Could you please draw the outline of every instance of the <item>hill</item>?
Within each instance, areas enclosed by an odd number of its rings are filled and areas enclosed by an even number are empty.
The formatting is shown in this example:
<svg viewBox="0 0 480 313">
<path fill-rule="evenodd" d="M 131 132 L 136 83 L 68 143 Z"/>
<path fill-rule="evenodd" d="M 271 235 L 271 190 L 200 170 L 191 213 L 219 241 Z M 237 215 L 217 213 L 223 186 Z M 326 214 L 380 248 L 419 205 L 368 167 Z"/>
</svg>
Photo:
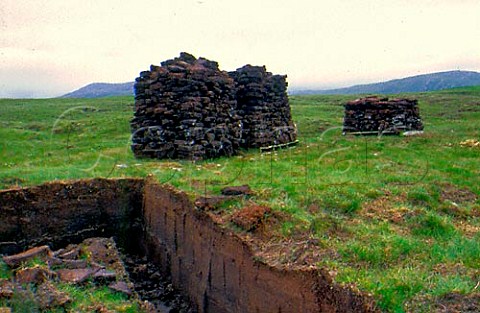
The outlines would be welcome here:
<svg viewBox="0 0 480 313">
<path fill-rule="evenodd" d="M 349 87 L 343 88 L 324 90 L 300 90 L 292 92 L 292 94 L 389 94 L 411 92 L 421 92 L 434 91 L 459 87 L 480 85 L 480 73 L 471 71 L 447 71 L 420 75 L 378 83 L 357 85 Z"/>
<path fill-rule="evenodd" d="M 289 93 L 293 95 L 299 94 L 387 94 L 411 92 L 419 92 L 434 91 L 453 88 L 469 86 L 476 86 L 480 85 L 480 73 L 471 71 L 448 71 L 435 73 L 419 75 L 405 78 L 370 84 L 364 84 L 343 88 L 324 90 L 293 90 Z M 125 83 L 92 83 L 77 90 L 66 94 L 59 98 L 95 98 L 115 96 L 122 96 L 133 95 L 133 88 L 134 82 L 129 82 Z"/>
<path fill-rule="evenodd" d="M 115 96 L 120 96 L 133 95 L 133 82 L 129 82 L 125 83 L 93 83 L 83 87 L 75 91 L 65 94 L 59 98 L 95 98 Z"/>
</svg>

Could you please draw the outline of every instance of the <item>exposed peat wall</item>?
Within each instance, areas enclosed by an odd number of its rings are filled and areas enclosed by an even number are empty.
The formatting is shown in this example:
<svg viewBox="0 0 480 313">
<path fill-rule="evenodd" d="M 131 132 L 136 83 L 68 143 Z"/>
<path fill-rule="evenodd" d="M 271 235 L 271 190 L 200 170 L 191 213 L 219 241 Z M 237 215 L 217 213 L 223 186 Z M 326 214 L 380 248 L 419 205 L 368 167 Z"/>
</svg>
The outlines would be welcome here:
<svg viewBox="0 0 480 313">
<path fill-rule="evenodd" d="M 110 237 L 114 236 L 118 243 L 128 248 L 133 248 L 141 235 L 141 217 L 144 180 L 140 179 L 121 179 L 117 180 L 103 179 L 93 179 L 68 182 L 53 182 L 33 187 L 0 191 L 0 254 L 11 254 L 32 246 L 45 244 L 54 248 L 64 246 L 71 242 L 78 243 L 89 237 L 98 236 Z"/>
<path fill-rule="evenodd" d="M 185 194 L 166 186 L 147 181 L 131 179 L 110 180 L 96 179 L 83 181 L 54 183 L 29 188 L 0 191 L 0 253 L 12 253 L 34 245 L 76 242 L 91 236 L 112 236 L 127 249 L 137 247 L 149 256 L 150 261 L 159 265 L 165 274 L 170 274 L 174 285 L 188 296 L 198 312 L 373 312 L 375 308 L 371 299 L 333 283 L 325 271 L 314 269 L 286 269 L 274 268 L 256 259 L 249 245 L 234 233 L 213 221 L 208 214 L 195 207 Z"/>
</svg>

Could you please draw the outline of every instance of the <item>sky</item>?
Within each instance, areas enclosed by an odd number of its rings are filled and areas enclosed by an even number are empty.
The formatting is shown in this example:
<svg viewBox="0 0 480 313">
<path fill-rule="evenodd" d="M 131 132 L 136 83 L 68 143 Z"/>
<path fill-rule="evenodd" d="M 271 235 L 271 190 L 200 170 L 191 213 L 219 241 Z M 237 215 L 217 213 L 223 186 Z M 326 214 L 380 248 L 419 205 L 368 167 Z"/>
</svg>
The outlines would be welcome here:
<svg viewBox="0 0 480 313">
<path fill-rule="evenodd" d="M 32 0 L 0 0 L 0 98 L 30 97 L 35 98 L 56 97 L 94 82 L 107 82 L 116 83 L 132 81 L 152 64 L 176 57 L 183 51 L 219 62 L 221 70 L 234 70 L 246 64 L 264 65 L 275 74 L 287 74 L 290 89 L 327 89 L 382 81 L 438 71 L 459 70 L 480 71 L 480 0 L 297 0 L 293 1 L 275 0 Z"/>
</svg>

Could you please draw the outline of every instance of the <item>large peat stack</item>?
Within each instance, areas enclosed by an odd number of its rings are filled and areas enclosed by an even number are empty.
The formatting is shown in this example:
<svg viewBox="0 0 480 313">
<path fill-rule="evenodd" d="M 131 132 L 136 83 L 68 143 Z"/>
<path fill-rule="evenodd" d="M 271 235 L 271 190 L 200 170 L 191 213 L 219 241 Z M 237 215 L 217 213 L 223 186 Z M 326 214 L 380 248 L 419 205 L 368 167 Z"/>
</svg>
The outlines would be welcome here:
<svg viewBox="0 0 480 313">
<path fill-rule="evenodd" d="M 135 83 L 135 108 L 134 117 L 131 122 L 132 134 L 132 149 L 136 157 L 201 159 L 235 155 L 239 148 L 263 147 L 294 142 L 296 138 L 296 130 L 291 118 L 290 108 L 286 91 L 286 76 L 277 75 L 267 72 L 265 67 L 247 65 L 231 73 L 220 71 L 216 62 L 201 58 L 197 59 L 188 53 L 181 53 L 180 57 L 163 62 L 158 66 L 152 65 L 149 71 L 141 72 Z"/>
<path fill-rule="evenodd" d="M 181 52 L 180 57 L 163 62 L 158 66 L 151 65 L 150 71 L 141 72 L 135 83 L 135 110 L 134 117 L 131 122 L 132 132 L 132 150 L 137 157 L 142 156 L 158 158 L 177 158 L 202 159 L 235 154 L 240 144 L 242 127 L 240 118 L 236 113 L 235 85 L 232 78 L 225 72 L 220 71 L 216 62 L 201 58 L 197 59 L 192 55 Z"/>
<path fill-rule="evenodd" d="M 246 65 L 229 74 L 235 80 L 238 114 L 242 116 L 243 126 L 243 132 L 242 143 L 245 148 L 256 147 L 261 147 L 289 143 L 296 140 L 296 129 L 292 121 L 290 108 L 286 91 L 287 87 L 286 76 L 282 75 L 274 75 L 266 70 L 265 66 L 256 66 Z"/>
<path fill-rule="evenodd" d="M 345 110 L 343 129 L 344 133 L 349 132 L 362 133 L 366 134 L 373 133 L 399 133 L 403 131 L 419 131 L 423 130 L 423 125 L 420 116 L 417 100 L 403 99 L 391 99 L 372 96 L 347 102 L 344 106 Z"/>
</svg>

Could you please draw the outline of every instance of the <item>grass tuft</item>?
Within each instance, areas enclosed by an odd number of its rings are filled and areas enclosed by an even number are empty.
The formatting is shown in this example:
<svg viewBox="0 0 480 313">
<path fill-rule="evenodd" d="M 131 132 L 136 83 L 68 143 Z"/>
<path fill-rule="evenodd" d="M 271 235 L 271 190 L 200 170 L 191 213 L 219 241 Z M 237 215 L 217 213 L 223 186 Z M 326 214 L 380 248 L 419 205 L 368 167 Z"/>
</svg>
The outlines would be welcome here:
<svg viewBox="0 0 480 313">
<path fill-rule="evenodd" d="M 448 217 L 441 216 L 436 213 L 432 212 L 426 212 L 426 213 L 413 217 L 411 220 L 412 233 L 415 235 L 433 237 L 437 239 L 450 239 L 455 236 L 457 232 L 455 228 L 451 222 Z"/>
</svg>

